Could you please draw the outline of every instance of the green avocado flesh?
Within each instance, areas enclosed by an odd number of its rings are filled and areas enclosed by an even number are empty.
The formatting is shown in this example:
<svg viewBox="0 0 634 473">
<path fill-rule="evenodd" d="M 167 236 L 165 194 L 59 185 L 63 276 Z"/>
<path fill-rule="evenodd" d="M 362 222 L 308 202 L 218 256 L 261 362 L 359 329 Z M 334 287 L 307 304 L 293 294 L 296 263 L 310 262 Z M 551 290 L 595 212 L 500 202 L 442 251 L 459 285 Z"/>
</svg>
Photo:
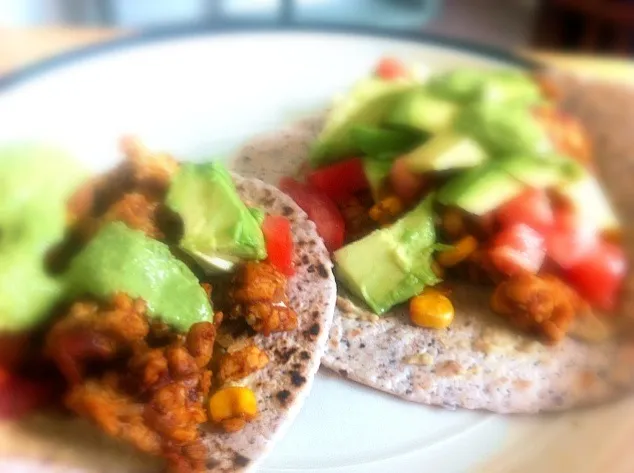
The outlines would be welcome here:
<svg viewBox="0 0 634 473">
<path fill-rule="evenodd" d="M 44 267 L 45 253 L 63 238 L 66 225 L 67 212 L 66 207 L 68 199 L 87 175 L 86 171 L 82 168 L 64 151 L 47 145 L 28 143 L 3 144 L 0 149 L 0 330 L 7 331 L 27 330 L 43 321 L 60 298 L 63 291 L 62 284 L 47 274 Z"/>
<path fill-rule="evenodd" d="M 450 127 L 459 109 L 458 105 L 451 102 L 434 96 L 427 91 L 422 89 L 417 89 L 403 96 L 398 102 L 387 118 L 387 124 L 396 127 L 400 127 L 418 130 L 429 133 L 436 133 Z"/>
<path fill-rule="evenodd" d="M 397 304 L 405 301 L 419 293 L 427 286 L 441 282 L 431 269 L 431 261 L 436 239 L 432 209 L 432 198 L 428 198 L 390 227 L 375 231 L 367 236 L 336 251 L 334 255 L 337 276 L 346 288 L 359 297 L 377 314 L 382 314 Z"/>
<path fill-rule="evenodd" d="M 449 132 L 437 135 L 425 143 L 406 154 L 403 158 L 411 171 L 418 173 L 437 171 L 453 170 L 478 166 L 488 159 L 488 155 L 484 149 L 475 141 L 468 137 Z"/>
<path fill-rule="evenodd" d="M 353 155 L 359 151 L 351 132 L 354 127 L 361 125 L 375 126 L 383 122 L 395 103 L 406 93 L 415 86 L 415 82 L 398 80 L 394 81 L 384 80 L 377 77 L 369 77 L 357 83 L 354 87 L 333 109 L 328 115 L 324 128 L 311 148 L 310 162 L 313 167 L 318 167 L 344 159 Z"/>
<path fill-rule="evenodd" d="M 530 109 L 523 106 L 511 106 L 504 104 L 483 102 L 465 107 L 457 117 L 454 126 L 456 131 L 473 137 L 494 156 L 502 156 L 512 154 L 525 154 L 538 156 L 552 151 L 552 144 L 545 130 L 534 117 Z"/>
<path fill-rule="evenodd" d="M 200 164 L 184 163 L 171 183 L 166 200 L 167 205 L 182 218 L 184 225 L 184 236 L 179 246 L 194 256 L 209 261 L 237 262 L 241 260 L 263 260 L 267 255 L 261 225 L 264 215 L 260 210 L 248 208 L 240 199 L 231 176 L 223 164 L 216 162 Z"/>
<path fill-rule="evenodd" d="M 497 70 L 487 71 L 475 69 L 458 69 L 436 75 L 430 79 L 427 85 L 430 92 L 438 98 L 463 103 L 478 101 L 479 102 L 514 104 L 529 106 L 542 102 L 541 92 L 535 81 L 523 71 L 503 70 Z"/>
<path fill-rule="evenodd" d="M 64 277 L 69 297 L 87 294 L 100 298 L 107 298 L 118 292 L 123 292 L 134 298 L 142 298 L 146 302 L 149 315 L 154 316 L 176 329 L 185 333 L 193 323 L 213 320 L 213 314 L 210 302 L 196 277 L 186 265 L 172 255 L 167 245 L 148 237 L 143 233 L 129 228 L 121 222 L 114 222 L 105 226 L 72 261 L 70 267 Z"/>
</svg>

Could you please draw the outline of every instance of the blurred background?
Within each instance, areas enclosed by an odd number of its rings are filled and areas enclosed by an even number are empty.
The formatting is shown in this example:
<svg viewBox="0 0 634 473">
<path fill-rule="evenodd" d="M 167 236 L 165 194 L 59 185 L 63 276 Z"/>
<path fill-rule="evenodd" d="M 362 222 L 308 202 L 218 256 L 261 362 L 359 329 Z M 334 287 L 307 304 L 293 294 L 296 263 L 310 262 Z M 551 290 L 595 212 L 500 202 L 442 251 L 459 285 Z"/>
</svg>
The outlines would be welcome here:
<svg viewBox="0 0 634 473">
<path fill-rule="evenodd" d="M 628 56 L 634 55 L 634 0 L 0 0 L 0 27 L 71 25 L 87 27 L 116 27 L 131 29 L 165 26 L 169 24 L 191 22 L 228 22 L 238 20 L 293 23 L 312 22 L 342 23 L 427 32 L 509 49 L 527 48 L 609 54 Z"/>
</svg>

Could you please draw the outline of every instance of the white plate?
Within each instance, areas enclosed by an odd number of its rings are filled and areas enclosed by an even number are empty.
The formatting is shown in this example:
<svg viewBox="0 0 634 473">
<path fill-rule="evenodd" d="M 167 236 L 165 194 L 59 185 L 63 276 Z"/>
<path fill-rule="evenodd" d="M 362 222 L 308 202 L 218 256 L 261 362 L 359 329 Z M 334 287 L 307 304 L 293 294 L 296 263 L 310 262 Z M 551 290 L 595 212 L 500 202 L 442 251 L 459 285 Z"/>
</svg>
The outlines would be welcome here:
<svg viewBox="0 0 634 473">
<path fill-rule="evenodd" d="M 304 30 L 278 32 L 172 33 L 131 40 L 76 55 L 73 60 L 65 58 L 0 81 L 0 139 L 33 138 L 50 140 L 65 145 L 97 170 L 113 164 L 119 135 L 133 131 L 155 147 L 188 159 L 227 156 L 251 135 L 272 129 L 326 105 L 334 94 L 342 91 L 368 71 L 380 56 L 392 54 L 409 61 L 421 61 L 432 69 L 460 66 L 506 66 L 503 55 L 487 56 L 427 41 L 356 34 Z M 261 472 L 399 473 L 480 471 L 490 473 L 524 472 L 631 473 L 634 469 L 634 456 L 628 448 L 634 436 L 634 424 L 622 422 L 634 412 L 633 399 L 589 411 L 530 418 L 496 416 L 485 413 L 462 411 L 451 412 L 405 402 L 321 372 L 300 417 L 261 468 Z"/>
</svg>

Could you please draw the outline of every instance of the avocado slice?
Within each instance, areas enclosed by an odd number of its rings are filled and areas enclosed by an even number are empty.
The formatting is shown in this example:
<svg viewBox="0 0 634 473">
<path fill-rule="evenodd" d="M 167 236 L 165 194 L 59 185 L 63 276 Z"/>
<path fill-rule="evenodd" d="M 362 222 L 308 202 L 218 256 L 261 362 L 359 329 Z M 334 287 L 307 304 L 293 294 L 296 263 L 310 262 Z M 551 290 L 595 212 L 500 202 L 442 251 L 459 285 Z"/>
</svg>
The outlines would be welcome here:
<svg viewBox="0 0 634 473">
<path fill-rule="evenodd" d="M 426 286 L 436 284 L 440 281 L 430 267 L 436 238 L 432 210 L 432 198 L 428 197 L 415 208 L 390 227 L 375 231 L 367 236 L 340 249 L 334 255 L 336 275 L 342 284 L 355 295 L 359 297 L 376 313 L 380 315 L 395 305 L 405 301 L 422 291 Z"/>
<path fill-rule="evenodd" d="M 461 208 L 470 213 L 477 215 L 482 215 L 491 211 L 520 194 L 526 187 L 518 180 L 497 166 L 488 166 L 488 167 L 469 170 L 453 178 L 440 189 L 437 196 L 439 202 L 445 205 L 453 205 Z"/>
<path fill-rule="evenodd" d="M 541 188 L 553 187 L 568 181 L 575 180 L 580 170 L 580 165 L 567 158 L 554 155 L 546 157 L 530 157 L 518 155 L 499 159 L 495 164 L 500 168 L 516 179 L 530 187 Z"/>
<path fill-rule="evenodd" d="M 381 198 L 382 192 L 385 186 L 385 182 L 389 175 L 394 161 L 388 160 L 383 160 L 367 158 L 362 161 L 366 178 L 370 186 L 373 198 L 377 203 Z"/>
<path fill-rule="evenodd" d="M 49 314 L 52 308 L 60 299 L 63 294 L 63 286 L 61 282 L 48 275 L 45 271 L 43 259 L 36 255 L 25 253 L 24 248 L 8 247 L 0 251 L 0 261 L 2 261 L 2 269 L 0 273 L 0 331 L 17 331 L 28 330 L 37 325 Z"/>
<path fill-rule="evenodd" d="M 522 71 L 498 69 L 490 71 L 470 68 L 468 69 L 457 69 L 433 76 L 428 83 L 428 88 L 431 93 L 440 98 L 462 103 L 481 102 L 529 106 L 543 101 L 541 90 L 532 77 Z"/>
<path fill-rule="evenodd" d="M 77 163 L 71 155 L 59 148 L 45 144 L 23 142 L 1 145 L 0 151 L 0 246 L 17 245 L 21 248 L 28 247 L 30 251 L 42 254 L 52 245 L 61 240 L 65 232 L 67 212 L 67 201 L 88 175 L 87 171 Z"/>
<path fill-rule="evenodd" d="M 9 331 L 29 330 L 44 320 L 62 295 L 63 289 L 60 282 L 46 273 L 44 263 L 46 252 L 63 238 L 66 227 L 68 199 L 88 174 L 66 151 L 46 144 L 22 142 L 1 145 L 0 151 L 0 330 Z"/>
<path fill-rule="evenodd" d="M 530 109 L 524 106 L 493 103 L 478 103 L 463 108 L 455 121 L 454 126 L 456 132 L 468 135 L 477 140 L 493 157 L 520 154 L 532 156 L 544 155 L 553 152 L 553 146 L 546 131 L 533 115 Z"/>
<path fill-rule="evenodd" d="M 458 105 L 449 101 L 437 97 L 424 90 L 417 89 L 406 94 L 397 102 L 393 110 L 385 122 L 390 126 L 414 129 L 433 134 L 449 128 L 458 112 Z"/>
<path fill-rule="evenodd" d="M 313 167 L 319 167 L 351 156 L 359 151 L 351 132 L 352 128 L 359 125 L 367 125 L 374 126 L 382 123 L 400 97 L 418 84 L 412 80 L 405 80 L 389 81 L 373 76 L 358 82 L 353 88 L 329 113 L 322 131 L 313 145 L 310 152 L 310 161 Z"/>
<path fill-rule="evenodd" d="M 264 216 L 262 212 L 247 208 L 238 195 L 233 179 L 224 165 L 218 162 L 210 162 L 201 164 L 184 163 L 172 180 L 165 203 L 182 218 L 184 225 L 184 235 L 180 244 L 182 248 L 200 261 L 221 271 L 230 270 L 235 263 L 244 260 L 263 260 L 267 255 L 261 224 Z"/>
<path fill-rule="evenodd" d="M 386 160 L 390 160 L 401 154 L 406 152 L 419 143 L 424 138 L 420 132 L 408 130 L 396 130 L 364 125 L 359 125 L 352 128 L 351 133 L 354 141 L 359 150 L 365 155 L 377 159 Z"/>
<path fill-rule="evenodd" d="M 214 320 L 210 301 L 195 275 L 185 264 L 173 256 L 168 246 L 147 236 L 142 232 L 131 229 L 121 222 L 114 222 L 105 225 L 80 253 L 72 260 L 69 268 L 64 277 L 70 297 L 86 294 L 101 298 L 107 298 L 118 292 L 123 292 L 134 298 L 142 298 L 146 302 L 149 315 L 158 318 L 179 331 L 186 332 L 194 323 Z"/>
<path fill-rule="evenodd" d="M 467 136 L 445 131 L 444 133 L 437 135 L 422 145 L 416 148 L 403 157 L 409 169 L 414 172 L 421 173 L 473 167 L 480 165 L 488 159 L 486 151 L 474 140 Z"/>
</svg>

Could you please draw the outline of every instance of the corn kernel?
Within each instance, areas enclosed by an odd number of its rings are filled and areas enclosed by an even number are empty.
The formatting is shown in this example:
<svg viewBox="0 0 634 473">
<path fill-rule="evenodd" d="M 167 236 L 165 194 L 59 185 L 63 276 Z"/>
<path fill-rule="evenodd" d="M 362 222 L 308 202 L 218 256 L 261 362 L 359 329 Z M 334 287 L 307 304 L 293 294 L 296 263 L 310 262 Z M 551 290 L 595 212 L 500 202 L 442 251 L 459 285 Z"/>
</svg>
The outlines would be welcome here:
<svg viewBox="0 0 634 473">
<path fill-rule="evenodd" d="M 239 424 L 243 424 L 238 420 L 249 421 L 257 417 L 258 412 L 257 405 L 257 400 L 253 391 L 248 388 L 239 386 L 230 386 L 222 388 L 214 394 L 209 401 L 209 406 L 210 416 L 213 422 L 228 426 L 234 428 Z"/>
<path fill-rule="evenodd" d="M 410 299 L 410 318 L 413 324 L 422 327 L 438 329 L 442 329 L 446 328 L 452 323 L 454 316 L 454 308 L 452 303 L 446 296 L 435 290 L 426 290 L 421 294 Z"/>
<path fill-rule="evenodd" d="M 395 196 L 390 196 L 383 199 L 373 206 L 369 211 L 370 218 L 375 221 L 383 224 L 388 223 L 394 219 L 397 216 L 403 212 L 403 204 L 399 198 Z"/>
<path fill-rule="evenodd" d="M 478 243 L 476 239 L 472 236 L 469 235 L 462 238 L 454 244 L 453 248 L 441 252 L 437 255 L 436 259 L 441 266 L 445 267 L 453 267 L 466 259 L 477 249 Z"/>
</svg>

